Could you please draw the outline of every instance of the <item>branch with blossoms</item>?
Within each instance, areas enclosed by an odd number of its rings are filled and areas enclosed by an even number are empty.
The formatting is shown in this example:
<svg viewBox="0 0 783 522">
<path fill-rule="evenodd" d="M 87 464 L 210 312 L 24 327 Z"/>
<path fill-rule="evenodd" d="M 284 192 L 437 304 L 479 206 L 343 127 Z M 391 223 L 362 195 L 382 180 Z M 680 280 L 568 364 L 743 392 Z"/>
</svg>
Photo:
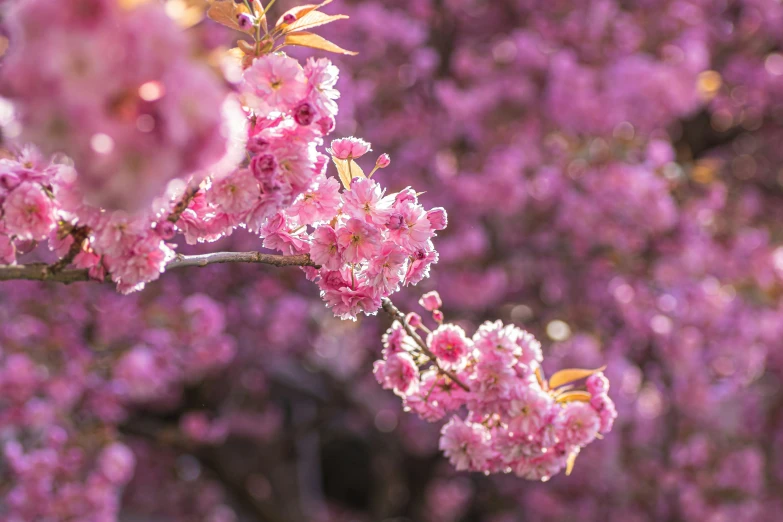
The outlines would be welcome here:
<svg viewBox="0 0 783 522">
<path fill-rule="evenodd" d="M 607 394 L 609 384 L 601 369 L 567 369 L 556 372 L 546 381 L 541 365 L 543 358 L 540 344 L 533 335 L 513 325 L 487 321 L 469 338 L 460 326 L 444 322 L 441 299 L 437 292 L 428 292 L 418 301 L 431 315 L 437 326 L 434 330 L 429 329 L 417 313 L 404 314 L 385 298 L 383 308 L 396 320 L 383 337 L 383 358 L 374 364 L 374 373 L 379 383 L 401 397 L 406 411 L 412 411 L 426 421 L 437 422 L 452 413 L 452 417 L 442 428 L 439 447 L 458 470 L 513 473 L 524 479 L 545 481 L 562 470 L 569 474 L 580 451 L 603 434 L 610 432 L 618 412 Z M 425 342 L 416 330 L 426 333 Z M 464 418 L 454 414 L 467 410 Z M 576 387 L 580 380 L 585 380 L 584 387 Z"/>
<path fill-rule="evenodd" d="M 470 339 L 458 325 L 445 323 L 438 294 L 426 294 L 421 302 L 437 325 L 432 331 L 417 314 L 404 315 L 389 298 L 403 287 L 419 284 L 439 258 L 432 239 L 448 225 L 444 208 L 424 208 L 412 186 L 390 194 L 374 175 L 391 164 L 388 154 L 379 155 L 368 175 L 362 168 L 372 145 L 356 136 L 324 142 L 336 125 L 338 70 L 327 58 L 309 59 L 303 64 L 280 51 L 293 44 L 343 54 L 352 54 L 308 30 L 348 17 L 320 12 L 330 1 L 288 9 L 272 27 L 261 1 L 210 0 L 209 17 L 243 35 L 216 70 L 193 54 L 187 33 L 180 30 L 160 2 L 141 0 L 95 0 L 100 8 L 84 9 L 79 2 L 20 0 L 4 12 L 10 44 L 4 59 L 0 93 L 12 103 L 14 120 L 1 129 L 0 183 L 0 280 L 27 279 L 68 283 L 89 280 L 114 282 L 121 293 L 138 291 L 170 269 L 238 262 L 300 267 L 337 318 L 352 319 L 384 309 L 395 321 L 384 337 L 383 357 L 373 368 L 378 381 L 401 397 L 405 408 L 432 422 L 464 410 L 465 418 L 454 415 L 442 430 L 441 448 L 459 470 L 514 473 L 523 478 L 545 480 L 565 467 L 568 472 L 580 450 L 609 429 L 616 414 L 600 370 L 563 370 L 544 381 L 540 345 L 530 333 L 499 321 L 484 323 Z M 177 253 L 176 237 L 188 244 L 210 243 L 232 234 L 239 227 L 254 235 L 262 247 L 282 253 L 220 252 L 189 256 Z M 58 257 L 53 264 L 17 264 L 17 253 L 43 244 Z M 120 40 L 125 52 L 107 52 Z M 578 380 L 586 378 L 585 389 L 574 388 Z"/>
</svg>

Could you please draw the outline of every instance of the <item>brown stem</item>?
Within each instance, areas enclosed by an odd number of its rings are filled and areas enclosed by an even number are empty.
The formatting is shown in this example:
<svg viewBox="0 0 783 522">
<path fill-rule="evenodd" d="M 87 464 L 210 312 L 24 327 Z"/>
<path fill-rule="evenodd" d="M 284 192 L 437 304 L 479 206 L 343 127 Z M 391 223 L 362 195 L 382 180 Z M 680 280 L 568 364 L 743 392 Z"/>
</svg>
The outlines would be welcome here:
<svg viewBox="0 0 783 522">
<path fill-rule="evenodd" d="M 405 318 L 405 316 L 392 302 L 389 298 L 383 297 L 382 302 L 383 310 L 389 314 L 394 319 L 398 321 L 402 324 L 408 335 L 412 337 L 419 347 L 419 348 L 433 363 L 440 372 L 448 377 L 467 392 L 471 389 L 452 372 L 441 367 L 435 355 L 429 349 L 424 341 L 414 328 L 409 325 Z"/>
<path fill-rule="evenodd" d="M 212 264 L 233 263 L 253 263 L 266 264 L 279 267 L 294 266 L 307 266 L 319 268 L 310 258 L 308 254 L 291 255 L 291 256 L 268 254 L 257 252 L 216 252 L 202 255 L 183 255 L 179 254 L 167 264 L 166 270 L 188 267 L 204 267 Z M 41 263 L 35 263 L 24 265 L 0 265 L 0 281 L 23 280 L 54 281 L 67 284 L 82 281 L 89 281 L 90 279 L 87 269 L 72 269 L 53 272 L 48 265 Z"/>
</svg>

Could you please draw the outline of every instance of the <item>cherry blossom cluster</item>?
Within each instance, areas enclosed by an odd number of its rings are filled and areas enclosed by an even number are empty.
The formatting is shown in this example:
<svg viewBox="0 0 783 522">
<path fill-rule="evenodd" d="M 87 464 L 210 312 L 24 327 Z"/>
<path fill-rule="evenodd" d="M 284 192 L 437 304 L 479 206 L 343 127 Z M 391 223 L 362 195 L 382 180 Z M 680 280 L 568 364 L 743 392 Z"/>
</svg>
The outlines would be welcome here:
<svg viewBox="0 0 783 522">
<path fill-rule="evenodd" d="M 317 280 L 327 304 L 342 318 L 353 318 L 361 311 L 372 313 L 380 307 L 380 299 L 427 276 L 438 255 L 430 239 L 447 224 L 443 209 L 424 211 L 413 188 L 389 195 L 354 162 L 370 150 L 370 144 L 357 138 L 334 140 L 330 152 L 342 184 L 326 174 L 330 157 L 318 150 L 335 125 L 338 70 L 329 60 L 309 58 L 304 65 L 280 52 L 260 52 L 224 59 L 223 74 L 236 93 L 224 92 L 205 65 L 187 57 L 187 40 L 155 3 L 125 9 L 114 0 L 60 4 L 27 0 L 9 12 L 12 49 L 4 65 L 9 77 L 5 89 L 18 113 L 21 139 L 43 144 L 45 152 L 67 151 L 47 160 L 32 147 L 12 144 L 0 164 L 0 256 L 9 265 L 34 242 L 46 240 L 58 259 L 49 269 L 56 272 L 72 264 L 99 280 L 109 277 L 122 293 L 134 292 L 161 275 L 175 255 L 174 237 L 180 232 L 188 244 L 214 241 L 242 227 L 263 238 L 263 246 L 290 254 L 310 253 L 321 271 L 308 270 L 308 277 Z M 129 36 L 110 60 L 103 60 L 105 49 L 114 49 L 117 25 Z M 159 46 L 171 50 L 174 60 L 155 52 L 153 60 L 146 56 Z M 24 61 L 39 56 L 45 67 L 29 69 Z M 373 171 L 390 165 L 388 155 L 380 156 Z M 87 83 L 102 86 L 85 98 Z M 58 24 L 41 26 L 48 19 L 58 20 Z M 140 63 L 129 67 L 125 56 Z"/>
<path fill-rule="evenodd" d="M 406 409 L 431 423 L 466 409 L 466 416 L 453 415 L 442 429 L 439 447 L 457 470 L 513 473 L 526 479 L 546 481 L 565 468 L 569 474 L 578 453 L 598 437 L 611 431 L 617 412 L 613 401 L 608 397 L 609 382 L 600 370 L 562 369 L 545 382 L 541 365 L 543 359 L 540 342 L 530 333 L 513 325 L 505 325 L 500 321 L 486 321 L 470 338 L 459 325 L 443 322 L 442 303 L 438 292 L 429 292 L 418 302 L 432 314 L 438 328 L 428 329 L 419 314 L 411 313 L 403 319 L 398 318 L 383 338 L 383 359 L 375 362 L 374 373 L 379 383 L 401 397 Z M 576 390 L 573 382 L 585 378 L 585 390 Z M 426 333 L 426 339 L 420 336 L 418 330 Z"/>
<path fill-rule="evenodd" d="M 221 78 L 202 61 L 192 57 L 192 42 L 157 2 L 119 2 L 115 0 L 77 0 L 66 2 L 43 0 L 25 0 L 8 5 L 3 23 L 9 31 L 10 47 L 4 59 L 0 93 L 14 100 L 19 126 L 13 134 L 21 134 L 21 140 L 38 145 L 46 154 L 65 153 L 73 160 L 79 173 L 77 184 L 89 203 L 108 209 L 138 210 L 147 207 L 153 198 L 162 194 L 169 181 L 211 167 L 226 153 L 228 136 L 221 112 L 228 90 Z"/>
<path fill-rule="evenodd" d="M 380 184 L 365 175 L 354 159 L 362 156 L 370 150 L 370 144 L 358 138 L 333 140 L 330 150 L 333 160 L 338 166 L 343 180 L 349 179 L 355 169 L 357 175 L 340 192 L 337 180 L 321 178 L 288 209 L 271 219 L 262 232 L 265 247 L 277 249 L 289 254 L 307 252 L 320 269 L 306 268 L 308 278 L 317 282 L 323 299 L 336 315 L 344 319 L 355 319 L 359 312 L 371 314 L 380 308 L 382 299 L 394 293 L 403 285 L 414 285 L 429 275 L 430 266 L 438 260 L 438 254 L 432 243 L 433 235 L 447 226 L 447 216 L 443 208 L 426 209 L 419 203 L 416 192 L 409 187 L 397 193 L 387 194 Z M 377 159 L 374 171 L 389 165 L 389 157 L 384 154 Z"/>
</svg>

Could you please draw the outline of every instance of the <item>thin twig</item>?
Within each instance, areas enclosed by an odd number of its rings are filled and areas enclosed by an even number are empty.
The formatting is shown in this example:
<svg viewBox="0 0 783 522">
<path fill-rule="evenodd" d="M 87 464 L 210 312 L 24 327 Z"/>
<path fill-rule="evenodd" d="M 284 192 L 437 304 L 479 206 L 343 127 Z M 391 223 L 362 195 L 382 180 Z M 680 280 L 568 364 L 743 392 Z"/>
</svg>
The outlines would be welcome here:
<svg viewBox="0 0 783 522">
<path fill-rule="evenodd" d="M 409 325 L 405 318 L 405 316 L 392 302 L 389 298 L 382 298 L 382 304 L 383 310 L 387 312 L 390 316 L 398 321 L 402 324 L 408 335 L 412 337 L 419 347 L 422 352 L 429 358 L 440 372 L 448 377 L 454 382 L 466 391 L 470 391 L 470 388 L 463 382 L 452 372 L 441 367 L 435 355 L 429 349 L 424 341 L 414 328 Z"/>
<path fill-rule="evenodd" d="M 201 255 L 178 255 L 166 265 L 166 270 L 188 267 L 204 267 L 212 264 L 231 263 L 253 263 L 266 264 L 279 267 L 294 266 L 305 266 L 319 268 L 310 258 L 308 254 L 291 255 L 291 256 L 268 254 L 257 252 L 217 252 Z M 34 263 L 23 265 L 0 265 L 0 281 L 19 280 L 27 280 L 50 281 L 69 284 L 70 283 L 91 280 L 87 269 L 68 269 L 53 273 L 45 263 Z"/>
</svg>

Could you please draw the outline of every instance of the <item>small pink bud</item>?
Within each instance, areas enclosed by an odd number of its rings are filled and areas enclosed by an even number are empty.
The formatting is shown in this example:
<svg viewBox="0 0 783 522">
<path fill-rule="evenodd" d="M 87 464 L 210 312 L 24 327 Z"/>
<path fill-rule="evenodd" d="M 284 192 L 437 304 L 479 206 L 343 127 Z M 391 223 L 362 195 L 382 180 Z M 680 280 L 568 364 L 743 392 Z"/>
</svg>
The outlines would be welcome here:
<svg viewBox="0 0 783 522">
<path fill-rule="evenodd" d="M 167 220 L 160 222 L 156 225 L 156 230 L 159 236 L 164 240 L 168 240 L 173 238 L 175 234 L 176 230 L 175 224 Z"/>
<path fill-rule="evenodd" d="M 262 155 L 256 156 L 251 160 L 250 167 L 252 173 L 257 180 L 262 181 L 266 178 L 274 173 L 277 167 L 277 162 L 275 157 L 270 154 L 264 154 Z"/>
<path fill-rule="evenodd" d="M 288 24 L 290 24 L 296 21 L 296 19 L 295 15 L 289 13 L 285 15 L 283 19 L 283 23 Z"/>
<path fill-rule="evenodd" d="M 434 230 L 442 230 L 446 228 L 448 223 L 447 214 L 445 210 L 441 207 L 437 207 L 432 209 L 427 212 L 427 217 L 430 224 Z"/>
<path fill-rule="evenodd" d="M 444 313 L 439 310 L 434 310 L 432 314 L 433 316 L 433 320 L 439 324 L 443 323 L 444 317 Z"/>
<path fill-rule="evenodd" d="M 313 121 L 315 117 L 314 107 L 309 103 L 305 101 L 301 101 L 293 110 L 294 118 L 299 125 L 306 126 L 310 125 Z"/>
<path fill-rule="evenodd" d="M 246 13 L 241 13 L 237 19 L 237 24 L 241 30 L 245 31 L 249 29 L 254 26 L 254 19 L 250 14 Z"/>
<path fill-rule="evenodd" d="M 414 312 L 407 314 L 406 321 L 412 328 L 417 328 L 423 324 L 422 320 L 420 316 Z"/>
<path fill-rule="evenodd" d="M 386 168 L 386 167 L 390 165 L 390 158 L 389 154 L 385 153 L 381 155 L 380 155 L 376 161 L 376 167 L 380 169 Z"/>
<path fill-rule="evenodd" d="M 439 309 L 442 305 L 442 301 L 437 291 L 433 291 L 425 293 L 418 302 L 423 307 L 428 311 L 432 312 Z"/>
<path fill-rule="evenodd" d="M 269 142 L 265 139 L 259 134 L 250 137 L 247 144 L 247 150 L 254 154 L 258 154 L 266 151 L 269 146 Z"/>
<path fill-rule="evenodd" d="M 335 118 L 332 116 L 328 116 L 323 118 L 322 118 L 316 122 L 321 132 L 321 134 L 325 136 L 332 132 L 335 128 L 336 124 Z"/>
<path fill-rule="evenodd" d="M 605 394 L 609 389 L 609 383 L 608 379 L 604 376 L 603 372 L 598 372 L 588 377 L 586 381 L 586 387 L 588 392 L 595 396 L 596 395 Z"/>
</svg>

